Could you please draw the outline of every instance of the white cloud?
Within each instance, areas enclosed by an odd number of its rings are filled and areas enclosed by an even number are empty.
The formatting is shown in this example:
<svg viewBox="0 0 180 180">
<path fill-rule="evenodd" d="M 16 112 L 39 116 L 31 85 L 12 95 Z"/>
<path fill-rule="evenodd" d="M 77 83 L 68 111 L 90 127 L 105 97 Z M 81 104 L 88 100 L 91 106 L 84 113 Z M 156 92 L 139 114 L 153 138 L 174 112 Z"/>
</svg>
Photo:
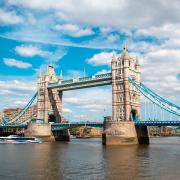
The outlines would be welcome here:
<svg viewBox="0 0 180 180">
<path fill-rule="evenodd" d="M 14 11 L 6 11 L 2 9 L 0 9 L 0 23 L 1 25 L 6 24 L 4 25 L 8 24 L 12 25 L 22 23 L 23 21 L 22 17 L 18 16 Z"/>
<path fill-rule="evenodd" d="M 73 111 L 71 109 L 67 108 L 62 108 L 62 112 L 65 113 L 71 113 Z"/>
<path fill-rule="evenodd" d="M 142 81 L 153 90 L 163 96 L 177 102 L 177 99 L 180 98 L 180 82 L 177 77 L 177 75 L 180 71 L 180 52 L 179 50 L 165 49 L 156 49 L 158 50 L 151 51 L 145 54 L 144 57 L 142 65 L 142 74 L 141 72 Z"/>
<path fill-rule="evenodd" d="M 95 87 L 97 88 L 83 89 L 85 90 L 73 91 L 65 92 L 63 97 L 63 101 L 65 104 L 74 105 L 80 107 L 84 109 L 102 109 L 106 107 L 107 106 L 111 105 L 111 88 L 105 87 L 107 88 L 99 87 Z"/>
<path fill-rule="evenodd" d="M 160 26 L 153 26 L 143 29 L 139 29 L 135 32 L 135 36 L 141 37 L 144 36 L 152 36 L 158 38 L 179 38 L 180 36 L 180 31 L 179 33 L 180 25 L 180 24 L 176 23 L 174 24 L 166 23 L 168 24 L 164 24 Z"/>
<path fill-rule="evenodd" d="M 114 52 L 102 52 L 100 53 L 92 55 L 94 56 L 86 60 L 88 63 L 94 66 L 106 65 L 110 65 L 112 59 L 113 53 Z"/>
<path fill-rule="evenodd" d="M 67 70 L 67 76 L 65 76 L 65 79 L 71 79 L 76 76 L 81 77 L 87 76 L 86 75 L 85 69 L 84 71 L 76 70 Z"/>
<path fill-rule="evenodd" d="M 18 68 L 25 69 L 32 67 L 32 64 L 25 62 L 10 58 L 4 58 L 3 61 L 7 66 L 13 66 Z"/>
<path fill-rule="evenodd" d="M 36 82 L 32 81 L 11 80 L 7 80 L 5 81 L 0 81 L 0 96 L 1 98 L 0 109 L 7 108 L 22 107 L 27 104 L 27 103 L 34 94 L 35 94 L 36 90 Z"/>
<path fill-rule="evenodd" d="M 111 72 L 110 68 L 109 70 L 103 69 L 102 70 L 97 72 L 96 75 L 109 73 Z"/>
<path fill-rule="evenodd" d="M 18 54 L 25 57 L 31 57 L 38 56 L 43 57 L 46 61 L 46 63 L 45 62 L 43 67 L 42 65 L 42 69 L 46 69 L 46 64 L 53 63 L 55 63 L 61 59 L 64 55 L 66 55 L 67 52 L 65 48 L 61 47 L 60 49 L 59 47 L 52 51 L 43 50 L 40 48 L 36 46 L 30 45 L 23 45 L 19 46 L 16 46 L 15 50 L 17 54 Z"/>
<path fill-rule="evenodd" d="M 37 47 L 30 45 L 24 46 L 26 45 L 22 45 L 20 46 L 16 46 L 15 51 L 20 55 L 26 57 L 32 57 L 38 55 L 43 57 L 44 56 L 50 53 L 43 51 Z"/>
<path fill-rule="evenodd" d="M 73 37 L 77 37 L 88 36 L 94 34 L 94 32 L 89 28 L 81 28 L 78 26 L 74 24 L 57 24 L 59 25 L 55 25 L 54 28 L 56 30 L 62 33 L 69 35 Z"/>
<path fill-rule="evenodd" d="M 138 1 L 128 0 L 106 0 L 106 2 L 99 0 L 90 0 L 92 1 L 87 0 L 79 1 L 78 6 L 76 1 L 72 0 L 61 1 L 55 0 L 54 1 L 48 0 L 37 0 L 39 1 L 33 0 L 29 1 L 23 0 L 8 0 L 9 4 L 20 6 L 32 9 L 45 10 L 53 10 L 60 14 L 60 18 L 66 21 L 72 22 L 76 22 L 84 24 L 88 24 L 94 26 L 100 26 L 104 27 L 109 26 L 121 28 L 128 28 L 145 27 L 155 25 L 159 25 L 164 24 L 168 22 L 179 22 L 179 8 L 180 2 L 176 0 L 171 3 L 164 1 L 159 0 L 154 3 L 154 1 L 150 1 L 146 2 L 142 0 Z"/>
<path fill-rule="evenodd" d="M 69 117 L 67 118 L 71 120 L 69 121 L 78 121 L 82 114 L 86 116 L 87 118 L 87 120 L 94 121 L 103 121 L 103 116 L 107 115 L 111 115 L 111 108 L 112 110 L 111 103 L 112 105 L 111 87 L 95 87 L 97 88 L 92 88 L 74 91 L 70 91 L 66 92 L 63 93 L 63 108 L 67 108 L 72 110 L 72 112 L 68 115 Z"/>
</svg>

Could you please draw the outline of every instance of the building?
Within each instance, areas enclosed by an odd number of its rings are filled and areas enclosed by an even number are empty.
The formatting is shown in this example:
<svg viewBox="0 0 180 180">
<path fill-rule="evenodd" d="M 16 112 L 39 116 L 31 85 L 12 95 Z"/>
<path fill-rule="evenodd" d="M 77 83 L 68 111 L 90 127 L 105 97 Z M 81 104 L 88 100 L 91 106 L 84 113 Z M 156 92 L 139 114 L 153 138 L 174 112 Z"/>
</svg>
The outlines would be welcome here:
<svg viewBox="0 0 180 180">
<path fill-rule="evenodd" d="M 4 112 L 4 118 L 6 119 L 10 119 L 14 117 L 14 116 L 20 112 L 21 112 L 22 109 L 20 108 L 7 108 L 9 109 L 4 109 L 3 114 Z"/>
<path fill-rule="evenodd" d="M 160 136 L 161 134 L 161 127 L 157 126 L 150 126 L 148 127 L 149 131 L 149 135 L 152 136 Z"/>
<path fill-rule="evenodd" d="M 148 129 L 149 127 L 149 132 L 150 136 L 172 136 L 176 135 L 176 129 L 172 127 L 164 126 L 159 127 L 161 126 L 149 126 Z"/>
<path fill-rule="evenodd" d="M 130 57 L 128 52 L 127 45 L 126 47 L 125 45 L 123 54 L 120 57 L 116 58 L 114 54 L 111 62 L 112 74 L 112 120 L 115 121 L 137 121 L 141 118 L 140 115 L 140 94 L 138 90 L 130 83 L 128 78 L 130 77 L 137 82 L 140 82 L 140 65 L 138 59 L 133 57 Z"/>
<path fill-rule="evenodd" d="M 0 123 L 1 123 L 4 116 L 4 113 L 2 112 L 0 112 Z"/>
<path fill-rule="evenodd" d="M 22 110 L 22 108 L 7 108 L 9 109 L 4 109 L 3 114 L 4 118 L 7 119 L 11 119 L 21 112 Z M 35 105 L 31 106 L 20 118 L 20 121 L 24 121 L 33 116 L 37 114 L 37 105 Z"/>
</svg>

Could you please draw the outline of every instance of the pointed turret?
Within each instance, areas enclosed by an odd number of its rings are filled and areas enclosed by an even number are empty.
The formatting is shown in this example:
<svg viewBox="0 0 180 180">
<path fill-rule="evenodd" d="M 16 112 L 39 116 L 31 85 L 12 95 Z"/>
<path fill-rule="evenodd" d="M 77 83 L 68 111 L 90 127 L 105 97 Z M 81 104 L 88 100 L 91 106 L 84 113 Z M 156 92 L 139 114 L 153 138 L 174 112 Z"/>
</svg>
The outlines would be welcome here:
<svg viewBox="0 0 180 180">
<path fill-rule="evenodd" d="M 62 81 L 63 79 L 62 70 L 61 70 L 59 78 L 59 81 Z"/>
<path fill-rule="evenodd" d="M 47 69 L 46 77 L 48 77 L 48 81 L 57 81 L 56 74 L 54 70 L 54 68 L 52 64 L 49 64 L 49 65 Z"/>
<path fill-rule="evenodd" d="M 38 77 L 41 77 L 42 75 L 41 67 L 40 66 Z"/>
<path fill-rule="evenodd" d="M 136 61 L 135 66 L 140 66 L 138 58 L 136 56 Z"/>
<path fill-rule="evenodd" d="M 115 62 L 116 60 L 116 56 L 114 52 L 113 51 L 112 61 L 110 62 Z"/>
<path fill-rule="evenodd" d="M 121 56 L 122 58 L 129 57 L 128 48 L 127 43 L 125 43 L 123 49 L 123 54 Z"/>
</svg>

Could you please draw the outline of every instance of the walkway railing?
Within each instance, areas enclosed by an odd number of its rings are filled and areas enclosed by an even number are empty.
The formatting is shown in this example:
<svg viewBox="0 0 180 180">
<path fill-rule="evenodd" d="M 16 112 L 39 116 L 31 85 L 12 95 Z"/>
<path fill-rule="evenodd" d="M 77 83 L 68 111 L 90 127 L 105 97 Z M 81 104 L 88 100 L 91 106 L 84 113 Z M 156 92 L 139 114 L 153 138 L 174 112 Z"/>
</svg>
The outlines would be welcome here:
<svg viewBox="0 0 180 180">
<path fill-rule="evenodd" d="M 102 74 L 93 76 L 85 77 L 81 78 L 77 77 L 73 79 L 64 81 L 60 81 L 48 84 L 48 89 L 59 88 L 59 90 L 63 91 L 68 90 L 84 88 L 98 86 L 106 85 L 110 85 L 112 82 L 112 74 L 110 73 L 105 73 L 107 74 Z"/>
</svg>

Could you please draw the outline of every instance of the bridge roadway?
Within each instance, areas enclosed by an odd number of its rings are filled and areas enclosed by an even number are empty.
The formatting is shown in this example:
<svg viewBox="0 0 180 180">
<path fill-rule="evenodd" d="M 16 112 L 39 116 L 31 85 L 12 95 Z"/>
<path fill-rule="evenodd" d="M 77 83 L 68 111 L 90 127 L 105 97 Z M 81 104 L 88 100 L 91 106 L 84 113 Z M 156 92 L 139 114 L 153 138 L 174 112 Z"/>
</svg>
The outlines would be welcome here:
<svg viewBox="0 0 180 180">
<path fill-rule="evenodd" d="M 103 122 L 74 122 L 70 123 L 55 123 L 51 125 L 52 131 L 62 130 L 65 129 L 69 129 L 71 128 L 83 126 L 95 128 L 103 128 Z M 139 121 L 134 123 L 136 124 L 134 125 L 141 126 L 180 126 L 180 121 Z"/>
<path fill-rule="evenodd" d="M 55 123 L 51 124 L 51 127 L 52 131 L 56 131 L 61 130 L 73 128 L 83 126 L 95 128 L 103 128 L 103 122 L 73 122 L 69 123 Z M 180 126 L 180 121 L 139 121 L 134 123 L 136 124 L 134 125 L 145 126 Z M 0 125 L 0 129 L 11 128 L 27 128 L 27 124 L 22 124 L 18 125 Z"/>
<path fill-rule="evenodd" d="M 54 82 L 55 83 L 48 83 L 48 89 L 58 88 L 61 91 L 73 90 L 77 89 L 93 87 L 99 86 L 110 85 L 112 84 L 112 74 L 110 73 L 105 73 L 107 74 L 102 74 L 93 76 L 85 77 L 81 78 L 77 77 L 70 80 Z"/>
</svg>

